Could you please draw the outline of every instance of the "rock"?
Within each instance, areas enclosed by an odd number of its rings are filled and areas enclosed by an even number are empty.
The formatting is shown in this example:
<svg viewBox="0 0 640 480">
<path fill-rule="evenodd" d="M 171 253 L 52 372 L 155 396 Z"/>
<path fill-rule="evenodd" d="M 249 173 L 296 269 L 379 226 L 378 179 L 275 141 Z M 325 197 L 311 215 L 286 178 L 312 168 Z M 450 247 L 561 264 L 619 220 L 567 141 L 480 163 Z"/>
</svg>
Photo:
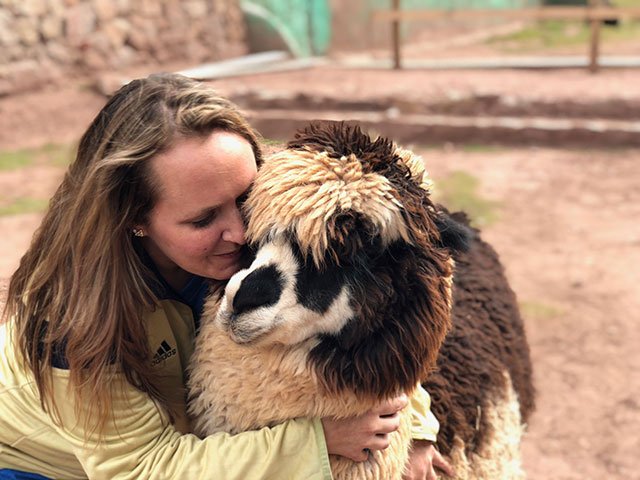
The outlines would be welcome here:
<svg viewBox="0 0 640 480">
<path fill-rule="evenodd" d="M 201 19 L 207 16 L 208 8 L 206 1 L 201 0 L 190 0 L 182 3 L 182 7 L 189 17 L 193 19 Z"/>
<path fill-rule="evenodd" d="M 93 0 L 93 4 L 96 16 L 99 22 L 102 23 L 106 22 L 112 19 L 117 16 L 118 12 L 118 5 L 112 0 Z"/>
<path fill-rule="evenodd" d="M 25 60 L 25 47 L 17 43 L 15 44 L 6 46 L 2 48 L 2 52 L 4 56 L 7 60 L 6 59 L 6 64 L 16 61 Z"/>
<path fill-rule="evenodd" d="M 96 16 L 89 3 L 79 4 L 67 9 L 65 21 L 66 31 L 66 36 L 68 41 L 71 45 L 78 46 L 87 42 L 89 34 L 95 30 L 96 24 Z"/>
<path fill-rule="evenodd" d="M 122 86 L 124 85 L 126 80 L 123 76 L 119 74 L 109 73 L 103 73 L 98 76 L 95 80 L 92 86 L 94 90 L 103 95 L 109 97 Z"/>
<path fill-rule="evenodd" d="M 79 73 L 78 66 L 96 70 L 122 68 L 126 66 L 157 61 L 166 62 L 179 59 L 197 62 L 229 57 L 237 49 L 244 53 L 243 38 L 230 42 L 236 31 L 243 30 L 242 18 L 238 19 L 239 25 L 229 25 L 229 11 L 240 11 L 236 0 L 0 0 L 0 68 L 3 68 L 2 91 L 8 91 L 13 88 L 23 92 L 56 73 L 65 72 L 71 75 Z M 33 64 L 24 62 L 37 60 L 43 61 L 42 70 L 49 70 L 39 74 L 33 70 Z"/>
<path fill-rule="evenodd" d="M 5 79 L 0 75 L 0 98 L 6 96 L 10 95 L 13 91 L 13 86 L 9 80 Z"/>
<path fill-rule="evenodd" d="M 208 61 L 212 59 L 211 56 L 212 53 L 210 49 L 205 47 L 201 44 L 195 42 L 191 42 L 186 45 L 187 57 L 191 60 L 198 62 Z"/>
<path fill-rule="evenodd" d="M 118 50 L 124 45 L 131 28 L 129 22 L 122 18 L 118 18 L 109 22 L 103 26 L 102 31 L 108 39 L 113 51 L 117 54 Z"/>
<path fill-rule="evenodd" d="M 112 45 L 110 39 L 103 31 L 99 31 L 92 34 L 87 47 L 87 51 L 94 51 L 100 54 L 101 57 L 106 57 L 110 56 L 113 52 Z"/>
<path fill-rule="evenodd" d="M 139 51 L 146 51 L 150 49 L 152 44 L 156 39 L 158 34 L 156 25 L 152 20 L 138 16 L 132 16 L 130 20 L 131 22 L 131 27 L 128 33 L 127 39 L 127 43 Z"/>
<path fill-rule="evenodd" d="M 63 22 L 61 18 L 57 16 L 53 15 L 48 15 L 41 19 L 40 31 L 44 39 L 48 41 L 60 38 L 63 33 Z"/>
<path fill-rule="evenodd" d="M 106 57 L 97 50 L 98 49 L 88 48 L 83 54 L 80 58 L 82 65 L 90 69 L 95 70 L 104 70 L 107 68 L 108 64 Z"/>
<path fill-rule="evenodd" d="M 139 56 L 137 52 L 131 47 L 127 45 L 123 45 L 122 47 L 117 50 L 117 55 L 112 56 L 110 61 L 111 67 L 116 68 L 120 68 L 129 66 L 135 63 L 139 60 Z"/>
<path fill-rule="evenodd" d="M 50 77 L 48 72 L 40 66 L 39 62 L 35 60 L 21 60 L 23 61 L 14 62 L 2 67 L 0 70 L 0 96 L 10 93 L 17 93 L 36 89 L 42 86 Z"/>
<path fill-rule="evenodd" d="M 163 22 L 166 22 L 166 26 L 170 29 L 175 30 L 182 30 L 180 29 L 188 30 L 187 25 L 188 27 L 188 18 L 185 13 L 185 11 L 178 2 L 171 1 L 164 4 L 163 9 L 163 14 L 162 18 Z"/>
<path fill-rule="evenodd" d="M 15 2 L 14 8 L 16 13 L 29 17 L 36 17 L 42 15 L 46 12 L 47 8 L 47 4 L 40 0 L 20 0 L 19 2 Z"/>
<path fill-rule="evenodd" d="M 12 25 L 14 18 L 8 10 L 0 10 L 0 47 L 4 48 L 4 47 L 17 44 L 19 40 L 12 27 Z"/>
<path fill-rule="evenodd" d="M 63 17 L 66 7 L 64 0 L 47 0 L 47 16 Z"/>
<path fill-rule="evenodd" d="M 71 54 L 67 46 L 57 42 L 48 42 L 46 46 L 46 54 L 54 61 L 60 64 L 71 64 L 73 61 Z"/>
<path fill-rule="evenodd" d="M 161 3 L 156 0 L 136 0 L 133 5 L 136 11 L 144 16 L 149 17 L 160 17 L 162 14 L 162 7 Z"/>
<path fill-rule="evenodd" d="M 120 15 L 124 15 L 128 14 L 131 10 L 131 0 L 112 0 L 115 4 L 117 6 L 117 10 Z"/>
<path fill-rule="evenodd" d="M 133 28 L 128 34 L 125 41 L 135 49 L 139 51 L 143 51 L 147 50 L 150 44 L 146 36 L 139 29 Z"/>
<path fill-rule="evenodd" d="M 13 29 L 17 37 L 22 44 L 28 47 L 31 47 L 35 45 L 39 42 L 40 38 L 37 26 L 37 17 L 19 17 L 14 20 Z"/>
</svg>

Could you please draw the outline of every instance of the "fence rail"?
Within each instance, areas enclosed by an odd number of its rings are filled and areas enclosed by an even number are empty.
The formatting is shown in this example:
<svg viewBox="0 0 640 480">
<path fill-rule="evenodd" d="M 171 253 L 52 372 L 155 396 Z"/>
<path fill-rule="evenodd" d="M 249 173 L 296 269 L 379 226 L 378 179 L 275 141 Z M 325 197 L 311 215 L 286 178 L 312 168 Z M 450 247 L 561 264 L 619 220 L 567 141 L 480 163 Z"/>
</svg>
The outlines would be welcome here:
<svg viewBox="0 0 640 480">
<path fill-rule="evenodd" d="M 633 18 L 640 18 L 640 7 L 630 7 L 622 8 L 598 6 L 580 7 L 544 7 L 517 9 L 470 9 L 450 10 L 420 9 L 400 10 L 400 0 L 392 0 L 392 9 L 382 10 L 375 10 L 372 14 L 373 23 L 390 22 L 392 27 L 391 39 L 394 64 L 394 68 L 401 69 L 401 56 L 400 23 L 406 21 L 426 20 L 430 21 L 441 20 L 471 20 L 483 18 L 502 18 L 537 21 L 544 20 L 582 20 L 591 23 L 591 32 L 589 56 L 590 56 L 589 68 L 593 73 L 598 70 L 599 45 L 600 41 L 600 25 L 603 20 Z"/>
</svg>

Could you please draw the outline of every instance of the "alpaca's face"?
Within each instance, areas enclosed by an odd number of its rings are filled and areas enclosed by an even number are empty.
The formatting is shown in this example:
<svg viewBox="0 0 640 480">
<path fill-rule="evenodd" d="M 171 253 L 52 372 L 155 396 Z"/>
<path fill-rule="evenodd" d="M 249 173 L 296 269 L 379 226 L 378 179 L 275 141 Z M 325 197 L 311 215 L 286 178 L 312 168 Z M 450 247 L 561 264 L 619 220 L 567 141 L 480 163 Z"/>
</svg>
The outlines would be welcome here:
<svg viewBox="0 0 640 480">
<path fill-rule="evenodd" d="M 348 270 L 328 267 L 320 272 L 310 259 L 306 262 L 296 246 L 281 236 L 266 243 L 260 248 L 252 265 L 234 276 L 227 286 L 216 320 L 238 344 L 251 342 L 295 344 L 321 334 L 337 334 L 354 314 L 351 305 Z"/>
<path fill-rule="evenodd" d="M 449 251 L 441 242 L 442 219 L 429 197 L 429 181 L 419 158 L 381 138 L 373 140 L 358 129 L 341 124 L 313 126 L 301 133 L 287 149 L 267 159 L 261 167 L 244 207 L 247 220 L 247 240 L 257 256 L 251 266 L 231 277 L 217 311 L 216 322 L 235 342 L 262 346 L 304 344 L 302 362 L 313 368 L 328 390 L 350 389 L 363 394 L 379 397 L 412 388 L 434 364 L 438 349 L 450 324 L 451 265 Z"/>
</svg>

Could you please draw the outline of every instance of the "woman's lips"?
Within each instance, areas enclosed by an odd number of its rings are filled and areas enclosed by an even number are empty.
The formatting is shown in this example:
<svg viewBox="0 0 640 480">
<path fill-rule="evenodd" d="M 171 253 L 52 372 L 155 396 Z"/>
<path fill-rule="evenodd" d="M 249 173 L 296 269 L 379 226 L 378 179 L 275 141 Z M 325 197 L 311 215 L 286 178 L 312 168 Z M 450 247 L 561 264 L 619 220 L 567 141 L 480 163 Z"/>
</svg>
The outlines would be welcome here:
<svg viewBox="0 0 640 480">
<path fill-rule="evenodd" d="M 239 256 L 242 251 L 242 249 L 237 249 L 235 250 L 230 252 L 218 254 L 214 255 L 221 258 L 232 258 L 238 256 Z"/>
</svg>

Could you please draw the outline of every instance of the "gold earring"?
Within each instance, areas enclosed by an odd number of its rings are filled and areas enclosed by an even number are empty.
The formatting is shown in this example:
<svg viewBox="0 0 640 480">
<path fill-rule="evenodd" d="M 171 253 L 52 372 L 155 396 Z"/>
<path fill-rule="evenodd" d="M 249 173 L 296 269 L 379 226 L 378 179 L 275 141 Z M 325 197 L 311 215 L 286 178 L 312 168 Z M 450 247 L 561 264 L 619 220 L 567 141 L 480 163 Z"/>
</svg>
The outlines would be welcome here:
<svg viewBox="0 0 640 480">
<path fill-rule="evenodd" d="M 133 231 L 133 235 L 136 237 L 144 237 L 145 235 L 144 231 L 142 229 L 134 228 Z"/>
</svg>

